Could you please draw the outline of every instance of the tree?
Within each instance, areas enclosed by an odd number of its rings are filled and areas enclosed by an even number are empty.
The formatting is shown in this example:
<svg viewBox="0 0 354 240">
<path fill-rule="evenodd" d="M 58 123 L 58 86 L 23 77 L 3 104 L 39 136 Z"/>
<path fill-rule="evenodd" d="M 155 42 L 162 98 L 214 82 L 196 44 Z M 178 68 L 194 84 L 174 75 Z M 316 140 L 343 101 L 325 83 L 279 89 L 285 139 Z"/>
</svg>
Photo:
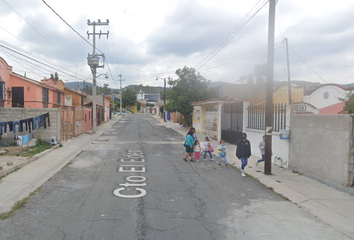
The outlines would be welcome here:
<svg viewBox="0 0 354 240">
<path fill-rule="evenodd" d="M 132 106 L 136 104 L 137 102 L 136 96 L 137 94 L 134 90 L 130 89 L 125 89 L 127 90 L 123 91 L 122 98 L 123 96 L 122 103 L 123 107 L 126 108 L 128 106 Z"/>
<path fill-rule="evenodd" d="M 97 94 L 101 94 L 104 93 L 104 95 L 109 95 L 111 92 L 111 88 L 107 87 L 110 85 L 108 84 L 104 84 L 104 87 L 101 87 L 97 86 Z"/>
<path fill-rule="evenodd" d="M 344 98 L 339 98 L 339 100 L 345 103 L 345 105 L 342 111 L 341 112 L 341 113 L 346 114 L 353 114 L 354 112 L 354 95 L 352 91 L 348 92 Z"/>
<path fill-rule="evenodd" d="M 58 73 L 56 71 L 53 76 L 53 74 L 50 75 L 50 79 L 55 80 L 53 81 L 58 81 L 59 79 Z"/>
<path fill-rule="evenodd" d="M 216 89 L 210 89 L 209 86 L 210 80 L 208 80 L 195 71 L 193 68 L 189 68 L 185 66 L 183 69 L 179 69 L 175 72 L 179 78 L 176 80 L 169 80 L 168 84 L 171 86 L 170 90 L 166 92 L 166 97 L 168 102 L 165 106 L 165 110 L 171 112 L 180 112 L 184 117 L 186 126 L 191 124 L 191 115 L 193 111 L 193 106 L 190 104 L 193 102 L 216 98 L 218 94 Z"/>
</svg>

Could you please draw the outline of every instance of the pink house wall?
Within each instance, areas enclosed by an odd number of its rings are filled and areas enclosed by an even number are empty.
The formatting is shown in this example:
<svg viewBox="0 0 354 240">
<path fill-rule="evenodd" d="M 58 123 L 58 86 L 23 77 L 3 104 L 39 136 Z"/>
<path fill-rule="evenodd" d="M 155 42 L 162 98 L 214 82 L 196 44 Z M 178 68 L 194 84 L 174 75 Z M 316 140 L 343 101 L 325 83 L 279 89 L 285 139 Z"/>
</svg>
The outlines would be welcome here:
<svg viewBox="0 0 354 240">
<path fill-rule="evenodd" d="M 0 75 L 5 84 L 5 98 L 4 107 L 12 107 L 12 87 L 23 87 L 24 91 L 24 108 L 43 108 L 43 88 L 48 89 L 49 99 L 48 108 L 60 107 L 60 105 L 64 105 L 64 92 L 52 86 L 51 85 L 47 86 L 35 80 L 27 78 L 21 75 L 12 72 L 12 67 L 8 65 L 4 59 L 0 57 Z M 62 94 L 61 95 L 61 103 L 58 104 L 58 93 Z"/>
<path fill-rule="evenodd" d="M 92 128 L 92 108 L 88 109 L 85 108 L 84 111 L 85 128 L 85 132 L 91 130 Z"/>
</svg>

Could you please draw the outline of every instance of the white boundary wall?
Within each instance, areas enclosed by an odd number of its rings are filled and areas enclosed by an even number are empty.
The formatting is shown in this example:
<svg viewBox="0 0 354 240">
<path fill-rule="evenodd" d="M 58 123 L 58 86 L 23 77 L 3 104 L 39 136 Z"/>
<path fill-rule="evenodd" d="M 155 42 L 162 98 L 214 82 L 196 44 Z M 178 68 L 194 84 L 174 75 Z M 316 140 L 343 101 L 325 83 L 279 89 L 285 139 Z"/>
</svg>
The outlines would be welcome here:
<svg viewBox="0 0 354 240">
<path fill-rule="evenodd" d="M 275 164 L 288 169 L 289 163 L 289 152 L 290 144 L 289 140 L 284 140 L 280 139 L 280 134 L 277 132 L 273 132 L 272 139 L 272 162 Z M 259 130 L 247 128 L 248 122 L 248 109 L 249 103 L 244 101 L 243 118 L 243 132 L 245 132 L 251 144 L 251 148 L 252 154 L 260 158 L 261 158 L 260 151 L 258 147 L 260 142 L 265 134 L 265 130 Z M 287 116 L 287 122 L 288 124 L 290 119 Z M 290 112 L 289 110 L 286 115 L 289 116 Z"/>
</svg>

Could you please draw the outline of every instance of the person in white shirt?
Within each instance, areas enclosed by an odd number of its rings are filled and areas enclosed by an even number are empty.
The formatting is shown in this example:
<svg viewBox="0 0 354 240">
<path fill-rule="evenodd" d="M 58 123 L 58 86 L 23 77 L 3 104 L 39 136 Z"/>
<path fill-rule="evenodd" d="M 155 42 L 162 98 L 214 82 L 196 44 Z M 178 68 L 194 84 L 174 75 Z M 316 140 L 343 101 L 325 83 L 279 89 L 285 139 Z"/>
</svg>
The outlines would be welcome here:
<svg viewBox="0 0 354 240">
<path fill-rule="evenodd" d="M 206 161 L 206 157 L 209 152 L 210 158 L 211 159 L 209 160 L 214 161 L 212 155 L 211 151 L 212 147 L 211 143 L 210 142 L 209 137 L 205 137 L 205 140 L 203 144 L 204 154 L 204 161 Z"/>
<path fill-rule="evenodd" d="M 262 140 L 259 144 L 259 147 L 262 158 L 257 161 L 256 161 L 255 165 L 256 164 L 257 167 L 258 165 L 258 163 L 266 161 L 265 160 L 265 140 L 266 136 L 264 135 Z"/>
</svg>

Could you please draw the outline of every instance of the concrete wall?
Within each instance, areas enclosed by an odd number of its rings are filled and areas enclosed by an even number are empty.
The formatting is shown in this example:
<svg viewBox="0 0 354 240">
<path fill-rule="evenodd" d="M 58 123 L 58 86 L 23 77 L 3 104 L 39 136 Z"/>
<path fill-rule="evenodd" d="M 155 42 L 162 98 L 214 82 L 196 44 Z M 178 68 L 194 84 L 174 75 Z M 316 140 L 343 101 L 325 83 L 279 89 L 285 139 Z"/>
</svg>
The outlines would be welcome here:
<svg viewBox="0 0 354 240">
<path fill-rule="evenodd" d="M 55 136 L 60 143 L 60 109 L 46 108 L 38 108 L 40 109 L 32 108 L 0 108 L 0 122 L 15 121 L 29 118 L 38 116 L 43 114 L 49 112 L 50 122 L 50 126 L 45 129 L 42 127 L 33 132 L 35 138 L 41 138 L 45 140 L 50 141 L 51 136 Z M 9 132 L 9 128 L 7 126 L 7 135 L 2 135 L 2 141 L 10 142 L 14 142 L 14 136 L 13 132 Z M 16 135 L 25 135 L 29 133 L 27 130 L 19 134 L 16 130 Z"/>
<path fill-rule="evenodd" d="M 297 115 L 295 114 L 292 119 L 292 130 L 290 138 L 290 167 L 303 174 L 314 178 L 330 185 L 335 185 L 348 186 L 353 184 L 353 117 L 350 115 Z"/>
</svg>

